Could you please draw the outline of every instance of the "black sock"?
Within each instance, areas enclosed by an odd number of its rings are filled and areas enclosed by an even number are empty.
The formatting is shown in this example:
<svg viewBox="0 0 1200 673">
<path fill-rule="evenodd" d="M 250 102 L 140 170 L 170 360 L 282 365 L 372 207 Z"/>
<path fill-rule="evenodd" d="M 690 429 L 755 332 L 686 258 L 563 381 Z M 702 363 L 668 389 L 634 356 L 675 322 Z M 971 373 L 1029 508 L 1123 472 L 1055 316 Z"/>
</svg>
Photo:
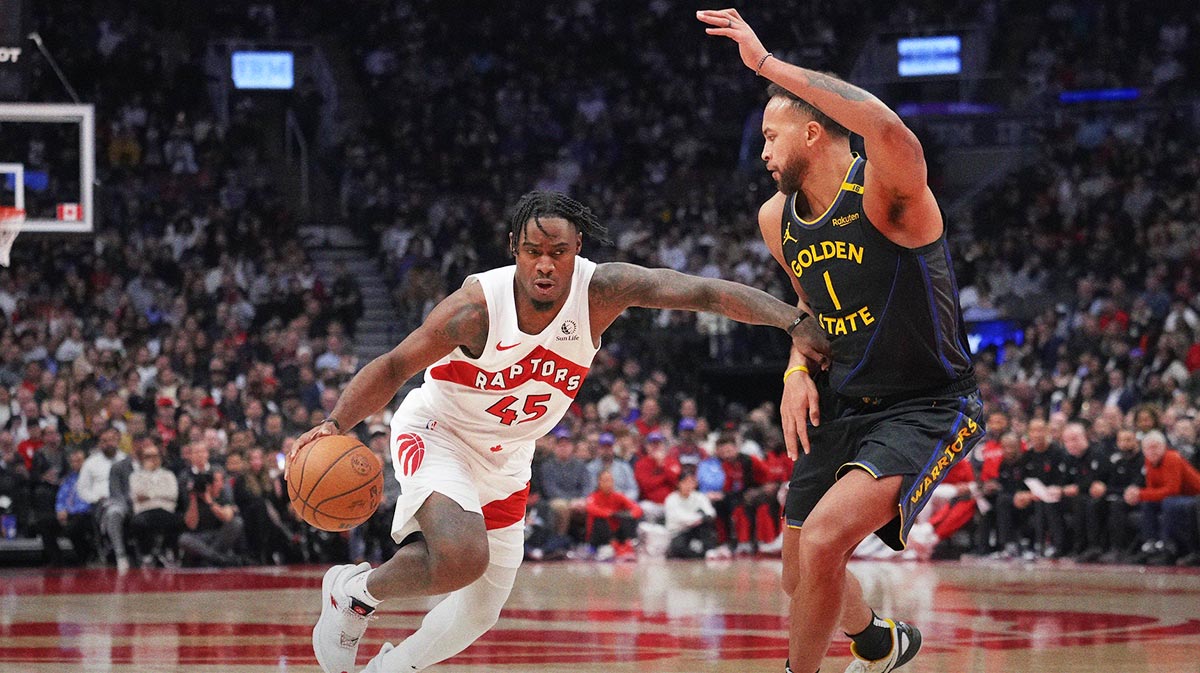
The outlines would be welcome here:
<svg viewBox="0 0 1200 673">
<path fill-rule="evenodd" d="M 861 658 L 872 661 L 881 659 L 891 653 L 892 643 L 891 631 L 889 623 L 879 617 L 872 611 L 870 624 L 861 632 L 857 634 L 845 634 L 853 640 L 855 653 Z"/>
<path fill-rule="evenodd" d="M 785 673 L 793 673 L 791 668 L 790 667 L 790 658 L 786 660 L 785 661 Z M 818 670 L 814 673 L 820 673 L 820 669 L 816 669 Z"/>
</svg>

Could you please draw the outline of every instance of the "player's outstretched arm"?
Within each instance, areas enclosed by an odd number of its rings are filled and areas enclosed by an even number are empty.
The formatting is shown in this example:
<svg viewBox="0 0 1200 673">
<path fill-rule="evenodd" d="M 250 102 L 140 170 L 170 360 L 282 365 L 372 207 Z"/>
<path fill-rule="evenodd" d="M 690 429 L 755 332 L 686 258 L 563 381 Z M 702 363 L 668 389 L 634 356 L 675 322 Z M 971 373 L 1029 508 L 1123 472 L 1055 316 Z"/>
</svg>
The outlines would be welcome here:
<svg viewBox="0 0 1200 673">
<path fill-rule="evenodd" d="M 833 76 L 787 63 L 769 53 L 751 28 L 735 9 L 697 11 L 697 18 L 710 26 L 706 30 L 707 34 L 727 37 L 737 43 L 742 60 L 751 70 L 801 97 L 843 126 L 863 137 L 871 163 L 879 174 L 880 181 L 900 195 L 918 195 L 927 188 L 927 168 L 921 143 L 894 111 L 869 92 Z"/>
<path fill-rule="evenodd" d="M 421 325 L 390 351 L 376 358 L 362 368 L 351 380 L 339 398 L 327 421 L 303 434 L 291 449 L 293 456 L 303 446 L 319 437 L 345 432 L 387 404 L 403 384 L 419 372 L 459 347 L 472 354 L 481 354 L 486 344 L 488 329 L 488 315 L 483 292 L 477 281 L 472 280 L 440 302 Z"/>
<path fill-rule="evenodd" d="M 625 263 L 607 263 L 597 266 L 590 285 L 590 307 L 594 335 L 601 333 L 628 307 L 639 307 L 711 312 L 743 323 L 772 326 L 787 330 L 801 313 L 795 308 L 760 290 L 730 281 L 693 276 L 668 269 L 652 269 Z M 814 321 L 807 318 L 791 331 L 794 348 L 815 362 L 826 362 L 830 353 L 828 341 L 819 330 L 809 329 Z"/>
</svg>

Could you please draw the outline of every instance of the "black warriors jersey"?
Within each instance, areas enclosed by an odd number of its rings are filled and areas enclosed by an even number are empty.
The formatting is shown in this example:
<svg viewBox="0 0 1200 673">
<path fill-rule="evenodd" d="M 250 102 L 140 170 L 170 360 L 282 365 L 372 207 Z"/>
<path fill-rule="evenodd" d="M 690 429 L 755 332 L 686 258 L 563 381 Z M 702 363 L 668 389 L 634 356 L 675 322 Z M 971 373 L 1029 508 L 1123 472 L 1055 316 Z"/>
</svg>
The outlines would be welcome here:
<svg viewBox="0 0 1200 673">
<path fill-rule="evenodd" d="M 882 397 L 937 388 L 958 381 L 973 373 L 958 294 L 945 233 L 936 241 L 916 249 L 907 249 L 887 239 L 868 219 L 863 207 L 865 159 L 855 156 L 837 196 L 827 211 L 809 222 L 797 215 L 794 194 L 787 196 L 782 220 L 783 258 L 805 293 L 820 327 L 829 335 L 833 353 L 829 382 L 834 392 L 851 397 Z"/>
</svg>

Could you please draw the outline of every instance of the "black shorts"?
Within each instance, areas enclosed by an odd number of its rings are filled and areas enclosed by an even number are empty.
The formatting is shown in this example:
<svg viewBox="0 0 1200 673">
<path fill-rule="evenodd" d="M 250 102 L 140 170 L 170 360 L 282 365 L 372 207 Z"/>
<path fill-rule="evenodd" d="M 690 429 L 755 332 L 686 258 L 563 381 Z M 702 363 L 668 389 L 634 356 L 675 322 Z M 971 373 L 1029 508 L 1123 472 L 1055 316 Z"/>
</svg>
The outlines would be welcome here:
<svg viewBox="0 0 1200 673">
<path fill-rule="evenodd" d="M 808 428 L 811 452 L 795 462 L 786 502 L 785 516 L 788 527 L 799 529 L 818 502 L 840 477 L 852 469 L 862 469 L 877 479 L 897 475 L 903 476 L 896 517 L 875 533 L 892 549 L 903 550 L 916 515 L 928 501 L 931 494 L 952 466 L 969 453 L 985 434 L 982 405 L 978 389 L 972 383 L 966 386 L 957 384 L 931 394 L 895 401 L 841 397 L 826 389 L 821 390 L 821 426 Z"/>
</svg>

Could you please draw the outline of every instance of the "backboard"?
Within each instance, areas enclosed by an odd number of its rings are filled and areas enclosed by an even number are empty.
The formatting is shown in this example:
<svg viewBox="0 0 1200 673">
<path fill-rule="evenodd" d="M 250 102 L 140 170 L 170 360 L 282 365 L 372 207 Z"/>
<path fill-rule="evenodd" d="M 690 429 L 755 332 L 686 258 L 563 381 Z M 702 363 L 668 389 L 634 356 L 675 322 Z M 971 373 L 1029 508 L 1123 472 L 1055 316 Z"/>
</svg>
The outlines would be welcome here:
<svg viewBox="0 0 1200 673">
<path fill-rule="evenodd" d="M 95 132 L 94 108 L 89 105 L 13 103 L 2 103 L 0 107 L 0 205 L 22 208 L 26 211 L 26 220 L 21 230 L 25 232 L 64 233 L 90 232 L 94 230 Z"/>
</svg>

